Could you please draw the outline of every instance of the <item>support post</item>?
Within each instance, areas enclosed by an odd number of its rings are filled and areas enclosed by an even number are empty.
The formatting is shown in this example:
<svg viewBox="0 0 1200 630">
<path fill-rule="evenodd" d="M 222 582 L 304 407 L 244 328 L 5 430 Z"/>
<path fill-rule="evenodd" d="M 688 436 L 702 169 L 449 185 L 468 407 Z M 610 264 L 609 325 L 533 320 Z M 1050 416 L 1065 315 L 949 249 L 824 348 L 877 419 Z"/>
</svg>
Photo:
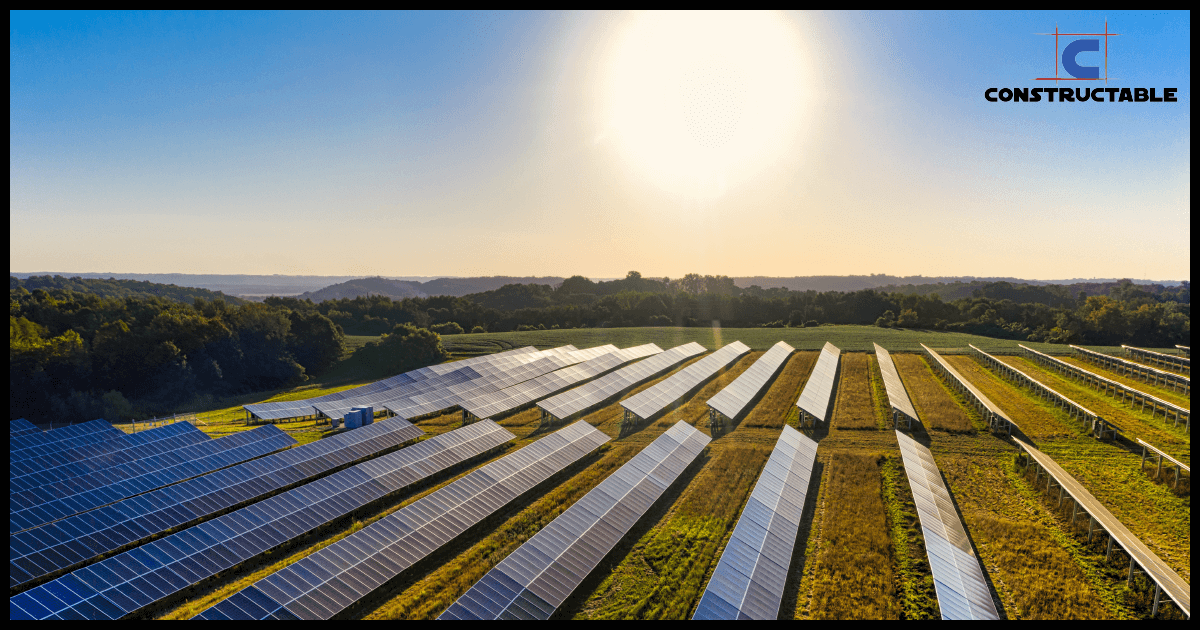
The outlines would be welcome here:
<svg viewBox="0 0 1200 630">
<path fill-rule="evenodd" d="M 1108 561 L 1111 557 L 1112 550 L 1113 546 L 1113 538 L 1110 533 L 1109 540 L 1107 546 L 1106 556 L 1105 560 Z"/>
</svg>

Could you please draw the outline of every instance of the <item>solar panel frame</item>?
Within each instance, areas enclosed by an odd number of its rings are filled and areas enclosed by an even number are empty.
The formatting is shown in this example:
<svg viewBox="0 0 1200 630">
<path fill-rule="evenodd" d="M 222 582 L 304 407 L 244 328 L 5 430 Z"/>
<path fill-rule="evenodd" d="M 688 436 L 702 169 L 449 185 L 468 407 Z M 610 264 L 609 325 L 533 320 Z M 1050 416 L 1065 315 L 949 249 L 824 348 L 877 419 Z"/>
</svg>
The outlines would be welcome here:
<svg viewBox="0 0 1200 630">
<path fill-rule="evenodd" d="M 784 341 L 779 341 L 736 379 L 711 398 L 707 404 L 709 408 L 732 420 L 742 413 L 751 402 L 769 385 L 786 363 L 795 349 Z"/>
<path fill-rule="evenodd" d="M 873 343 L 889 403 L 895 413 L 899 413 L 920 424 L 920 420 L 889 352 L 877 343 Z"/>
<path fill-rule="evenodd" d="M 417 438 L 424 432 L 402 419 L 387 419 L 362 428 L 343 432 L 326 438 L 233 466 L 34 529 L 10 536 L 10 587 L 16 587 L 44 576 L 88 562 L 98 556 L 146 539 L 168 529 L 182 527 L 208 518 L 214 513 L 247 503 Z M 79 541 L 89 550 L 86 554 L 70 545 Z M 20 563 L 21 559 L 31 559 L 24 567 Z"/>
<path fill-rule="evenodd" d="M 40 432 L 40 429 L 24 418 L 10 421 L 10 449 L 11 447 L 11 439 L 14 437 L 27 434 Z"/>
<path fill-rule="evenodd" d="M 268 605 L 258 604 L 265 614 L 257 617 L 263 619 L 285 613 L 304 619 L 330 619 L 502 507 L 607 442 L 608 436 L 581 421 L 546 436 L 478 469 L 361 530 L 243 589 Z M 219 604 L 199 613 L 196 618 L 251 618 L 251 612 L 237 606 L 221 608 Z M 350 591 L 337 600 L 328 596 L 335 578 Z M 314 576 L 295 583 L 288 578 L 307 569 Z"/>
<path fill-rule="evenodd" d="M 731 364 L 750 351 L 749 347 L 738 340 L 723 347 L 649 388 L 621 402 L 623 408 L 644 421 L 650 419 L 711 378 L 721 369 Z"/>
<path fill-rule="evenodd" d="M 712 439 L 681 420 L 609 476 L 494 567 L 441 615 L 439 619 L 498 619 L 511 618 L 548 619 L 676 480 Z M 496 602 L 486 594 L 495 585 L 509 585 L 506 601 Z"/>
<path fill-rule="evenodd" d="M 120 430 L 113 427 L 101 418 L 44 432 L 28 433 L 14 437 L 10 435 L 10 462 L 48 455 L 79 446 L 102 441 L 123 434 Z"/>
<path fill-rule="evenodd" d="M 966 619 L 997 620 L 999 616 L 991 596 L 984 573 L 963 524 L 954 507 L 953 500 L 930 450 L 925 446 L 902 432 L 896 431 L 903 462 L 924 536 L 925 545 L 941 613 L 942 619 Z"/>
<path fill-rule="evenodd" d="M 837 377 L 841 354 L 841 350 L 829 342 L 826 342 L 796 404 L 800 411 L 822 422 L 827 420 L 826 416 L 832 397 L 833 388 Z"/>
<path fill-rule="evenodd" d="M 154 576 L 156 587 L 161 591 L 149 604 L 161 601 L 216 573 L 229 561 L 233 567 L 317 527 L 347 515 L 359 508 L 511 441 L 515 436 L 495 423 L 485 420 L 429 439 L 392 453 L 367 461 L 254 504 L 117 556 L 154 555 L 162 566 L 129 579 L 112 580 L 94 579 L 85 580 L 93 593 L 85 602 L 108 601 L 123 616 L 137 611 L 121 606 L 116 594 L 139 577 Z M 267 614 L 259 604 L 271 601 L 256 590 L 227 599 L 241 611 L 258 610 L 261 618 Z M 193 532 L 204 539 L 201 544 L 185 551 L 169 543 Z M 86 568 L 32 590 L 53 592 L 55 583 L 87 578 Z M 240 516 L 254 523 L 254 528 L 234 534 L 235 520 Z M 224 560 L 214 563 L 211 558 L 226 551 Z M 225 534 L 217 530 L 223 523 L 230 532 Z M 196 564 L 185 562 L 187 558 L 196 559 Z"/>
</svg>

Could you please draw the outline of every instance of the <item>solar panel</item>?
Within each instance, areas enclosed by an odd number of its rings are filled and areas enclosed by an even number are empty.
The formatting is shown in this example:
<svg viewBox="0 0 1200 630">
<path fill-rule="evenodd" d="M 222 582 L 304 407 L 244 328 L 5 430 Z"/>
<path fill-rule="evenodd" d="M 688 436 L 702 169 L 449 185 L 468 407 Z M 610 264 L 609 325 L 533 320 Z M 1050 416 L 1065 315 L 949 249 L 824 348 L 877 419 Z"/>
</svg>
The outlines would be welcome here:
<svg viewBox="0 0 1200 630">
<path fill-rule="evenodd" d="M 732 422 L 757 397 L 776 375 L 795 349 L 781 340 L 761 357 L 745 372 L 709 400 L 708 405 L 710 409 L 710 427 L 716 426 L 720 419 L 717 414 Z"/>
<path fill-rule="evenodd" d="M 796 406 L 801 410 L 801 423 L 803 423 L 806 415 L 822 422 L 826 422 L 826 414 L 830 404 L 833 388 L 837 375 L 841 351 L 831 343 L 826 342 L 798 400 Z"/>
<path fill-rule="evenodd" d="M 90 510 L 261 456 L 295 444 L 295 440 L 272 424 L 249 431 L 244 431 L 222 438 L 191 444 L 161 455 L 153 455 L 130 465 L 102 470 L 81 477 L 53 483 L 50 487 L 10 496 L 10 506 L 21 505 L 14 500 L 19 496 L 45 501 L 10 512 L 10 533 L 22 531 Z"/>
<path fill-rule="evenodd" d="M 494 361 L 500 358 L 522 354 L 536 352 L 534 347 L 528 346 L 499 353 L 421 368 L 388 378 L 374 383 L 313 398 L 293 401 L 255 403 L 243 406 L 246 411 L 256 417 L 265 420 L 273 420 L 307 416 L 316 414 L 314 404 L 332 401 L 345 401 L 339 414 L 331 417 L 342 418 L 342 413 L 360 405 L 377 406 L 374 399 L 375 395 L 382 395 L 391 390 L 428 379 L 436 379 L 446 374 L 478 364 Z"/>
<path fill-rule="evenodd" d="M 385 401 L 380 404 L 398 417 L 413 419 L 444 411 L 461 405 L 471 398 L 503 389 L 579 362 L 577 355 L 557 349 L 550 351 L 523 355 L 510 364 L 491 366 L 479 366 L 475 369 L 485 372 L 482 378 L 427 393 L 398 400 Z"/>
<path fill-rule="evenodd" d="M 442 614 L 440 619 L 548 619 L 710 442 L 711 438 L 681 420 L 627 462 L 493 568 Z"/>
<path fill-rule="evenodd" d="M 1004 412 L 956 370 L 941 356 L 925 345 L 921 344 L 923 348 L 934 361 L 932 365 L 947 377 L 954 388 L 966 396 L 988 423 L 989 427 L 997 431 L 1004 428 L 1010 436 L 1013 428 L 1019 428 Z"/>
<path fill-rule="evenodd" d="M 1115 370 L 1122 374 L 1139 376 L 1145 382 L 1164 385 L 1170 384 L 1173 392 L 1180 388 L 1185 394 L 1190 393 L 1190 378 L 1177 373 L 1162 370 L 1128 360 L 1094 351 L 1074 345 L 1069 345 L 1084 358 L 1099 363 L 1107 368 Z"/>
<path fill-rule="evenodd" d="M 701 598 L 693 619 L 777 619 L 782 599 L 817 451 L 817 443 L 786 424 L 754 488 Z"/>
<path fill-rule="evenodd" d="M 10 435 L 10 462 L 52 454 L 62 450 L 110 439 L 123 433 L 100 418 L 92 421 L 71 425 L 45 432 L 29 433 L 14 437 Z"/>
<path fill-rule="evenodd" d="M 10 536 L 10 586 L 20 585 L 51 573 L 71 567 L 166 531 L 204 519 L 216 513 L 257 499 L 419 437 L 424 432 L 403 420 L 389 419 L 227 468 L 34 529 Z"/>
<path fill-rule="evenodd" d="M 904 386 L 889 352 L 877 344 L 873 344 L 875 349 L 888 400 L 893 410 L 893 421 L 898 426 L 900 414 L 910 421 L 920 421 Z"/>
<path fill-rule="evenodd" d="M 542 401 L 536 405 L 542 410 L 542 422 L 550 423 L 553 418 L 558 424 L 573 418 L 620 395 L 634 386 L 663 372 L 686 360 L 704 353 L 706 349 L 697 343 L 693 342 L 671 349 L 615 371 L 600 378 Z"/>
<path fill-rule="evenodd" d="M 174 595 L 196 583 L 350 513 L 370 503 L 513 440 L 516 436 L 488 420 L 434 437 L 404 449 L 373 459 L 111 558 L 32 589 L 21 595 L 38 602 L 54 601 L 53 593 L 67 587 L 81 596 L 80 602 L 48 607 L 40 618 L 61 615 L 69 609 L 94 619 L 93 609 L 101 612 L 100 618 L 115 619 Z M 147 569 L 131 577 L 123 576 L 119 568 L 137 563 Z M 156 588 L 152 593 L 134 583 L 142 577 Z M 244 594 L 230 598 L 237 603 Z"/>
<path fill-rule="evenodd" d="M 621 402 L 622 407 L 626 410 L 625 421 L 632 421 L 631 414 L 643 421 L 652 417 L 677 401 L 684 395 L 712 377 L 722 368 L 729 365 L 751 350 L 738 340 L 725 346 L 657 384 Z"/>
<path fill-rule="evenodd" d="M 27 420 L 22 418 L 10 422 L 10 440 L 14 437 L 30 433 L 41 432 L 38 428 Z"/>
<path fill-rule="evenodd" d="M 490 418 L 519 409 L 564 389 L 591 379 L 617 368 L 631 361 L 662 352 L 654 343 L 622 350 L 616 349 L 575 365 L 555 371 L 496 392 L 490 392 L 464 401 L 461 405 L 465 412 L 478 418 Z"/>
<path fill-rule="evenodd" d="M 925 545 L 933 577 L 942 619 L 999 619 L 980 565 L 937 466 L 929 449 L 900 431 L 896 431 L 906 474 L 910 485 L 924 536 Z"/>
<path fill-rule="evenodd" d="M 586 423 L 577 422 L 478 469 L 361 530 L 342 539 L 261 580 L 196 616 L 201 619 L 330 619 L 496 511 L 609 440 L 607 436 Z"/>
<path fill-rule="evenodd" d="M 32 458 L 10 464 L 10 495 L 57 484 L 108 468 L 130 464 L 142 458 L 166 454 L 190 445 L 210 441 L 211 437 L 187 422 L 178 422 L 131 434 L 125 434 L 115 439 L 65 450 L 58 454 Z M 23 508 L 67 495 L 54 492 L 54 496 L 38 501 L 31 499 L 18 501 Z"/>
</svg>

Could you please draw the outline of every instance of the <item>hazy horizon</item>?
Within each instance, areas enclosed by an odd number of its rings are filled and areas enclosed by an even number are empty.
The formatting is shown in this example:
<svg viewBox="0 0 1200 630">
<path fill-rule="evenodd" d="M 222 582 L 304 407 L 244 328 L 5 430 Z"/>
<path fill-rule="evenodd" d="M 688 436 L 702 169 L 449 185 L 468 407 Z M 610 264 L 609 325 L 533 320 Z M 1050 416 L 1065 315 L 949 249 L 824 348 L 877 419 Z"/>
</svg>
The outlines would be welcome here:
<svg viewBox="0 0 1200 630">
<path fill-rule="evenodd" d="M 1032 279 L 1187 278 L 1190 273 L 1190 13 L 1166 12 L 632 14 L 608 12 L 141 13 L 10 12 L 10 268 L 172 269 L 168 272 L 48 272 L 438 277 L 583 275 L 617 279 L 633 268 L 649 277 L 862 275 L 1010 277 Z M 1107 57 L 1115 87 L 1178 88 L 1178 103 L 989 103 L 982 96 L 988 87 L 1027 87 L 1050 70 L 1047 30 L 1095 32 L 1107 22 L 1114 36 Z M 1104 63 L 1099 52 L 1079 55 L 1082 65 Z"/>
</svg>

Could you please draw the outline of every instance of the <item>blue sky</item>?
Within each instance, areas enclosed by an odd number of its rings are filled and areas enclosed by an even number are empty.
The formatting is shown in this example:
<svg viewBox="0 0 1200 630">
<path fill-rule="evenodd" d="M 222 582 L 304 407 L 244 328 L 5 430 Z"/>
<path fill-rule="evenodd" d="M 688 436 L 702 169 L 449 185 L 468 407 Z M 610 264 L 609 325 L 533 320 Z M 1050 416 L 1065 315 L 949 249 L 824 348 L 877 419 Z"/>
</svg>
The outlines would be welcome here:
<svg viewBox="0 0 1200 630">
<path fill-rule="evenodd" d="M 733 139 L 746 134 L 748 150 L 698 162 L 685 144 L 653 145 L 655 119 L 616 127 L 606 103 L 632 98 L 621 77 L 644 69 L 614 64 L 634 32 L 645 32 L 665 50 L 691 51 L 687 18 L 608 13 L 10 13 L 10 17 L 10 270 L 25 271 L 435 275 L 622 275 L 631 268 L 656 277 L 694 272 L 735 275 L 892 274 L 1189 279 L 1190 260 L 1190 15 L 1186 13 L 795 13 L 771 19 L 763 33 L 780 25 L 786 53 L 754 58 L 752 37 L 729 34 L 730 63 L 700 50 L 679 69 L 647 59 L 654 89 L 689 78 L 679 118 L 715 112 Z M 1178 103 L 988 103 L 982 96 L 988 87 L 1043 87 L 1055 49 L 1047 31 L 1090 32 L 1105 28 L 1115 33 L 1108 55 L 1112 87 L 1178 87 Z M 793 85 L 787 113 L 755 116 L 754 103 L 773 100 L 772 88 Z M 1103 65 L 1103 53 L 1082 53 L 1080 65 Z M 767 88 L 754 90 L 757 67 L 766 68 Z"/>
</svg>

